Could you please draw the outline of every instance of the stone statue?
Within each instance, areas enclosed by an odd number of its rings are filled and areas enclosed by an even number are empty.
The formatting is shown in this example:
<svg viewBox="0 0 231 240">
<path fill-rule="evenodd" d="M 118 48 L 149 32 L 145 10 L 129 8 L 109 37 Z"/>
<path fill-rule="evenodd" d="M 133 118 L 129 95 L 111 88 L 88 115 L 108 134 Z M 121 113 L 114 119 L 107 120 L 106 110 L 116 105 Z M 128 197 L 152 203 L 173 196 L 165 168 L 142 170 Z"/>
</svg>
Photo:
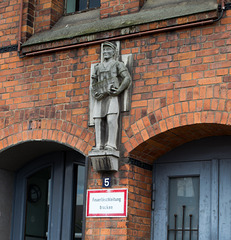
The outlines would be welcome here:
<svg viewBox="0 0 231 240">
<path fill-rule="evenodd" d="M 94 100 L 93 111 L 92 115 L 94 120 L 95 128 L 96 141 L 96 145 L 93 151 L 100 151 L 104 150 L 115 151 L 117 150 L 117 139 L 119 126 L 118 125 L 118 120 L 120 112 L 119 97 L 129 86 L 131 83 L 131 77 L 129 73 L 127 68 L 124 63 L 115 59 L 116 49 L 116 45 L 111 42 L 106 42 L 102 44 L 103 49 L 102 53 L 103 55 L 103 59 L 101 63 L 95 65 L 93 71 L 92 76 L 92 83 L 91 90 Z"/>
</svg>

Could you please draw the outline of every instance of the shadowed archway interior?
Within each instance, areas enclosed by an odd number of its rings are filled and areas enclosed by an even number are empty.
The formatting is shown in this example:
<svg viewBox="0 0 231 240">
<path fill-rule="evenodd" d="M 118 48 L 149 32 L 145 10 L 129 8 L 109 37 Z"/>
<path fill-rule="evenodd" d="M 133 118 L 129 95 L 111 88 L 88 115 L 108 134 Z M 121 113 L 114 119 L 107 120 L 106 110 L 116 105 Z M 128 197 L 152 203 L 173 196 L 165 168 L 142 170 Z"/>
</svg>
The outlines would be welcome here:
<svg viewBox="0 0 231 240">
<path fill-rule="evenodd" d="M 192 124 L 194 125 L 189 125 L 172 129 L 165 132 L 157 135 L 140 144 L 140 145 L 130 152 L 130 157 L 151 164 L 157 159 L 163 155 L 180 146 L 185 143 L 190 142 L 194 140 L 198 140 L 203 138 L 215 136 L 227 136 L 231 135 L 231 126 L 224 125 L 218 124 Z"/>
<path fill-rule="evenodd" d="M 44 155 L 47 154 L 57 151 L 69 151 L 74 150 L 69 147 L 55 142 L 49 141 L 29 141 L 27 142 L 21 143 L 14 146 L 8 148 L 0 153 L 0 169 L 3 169 L 11 171 L 16 171 L 26 164 L 32 160 Z"/>
</svg>

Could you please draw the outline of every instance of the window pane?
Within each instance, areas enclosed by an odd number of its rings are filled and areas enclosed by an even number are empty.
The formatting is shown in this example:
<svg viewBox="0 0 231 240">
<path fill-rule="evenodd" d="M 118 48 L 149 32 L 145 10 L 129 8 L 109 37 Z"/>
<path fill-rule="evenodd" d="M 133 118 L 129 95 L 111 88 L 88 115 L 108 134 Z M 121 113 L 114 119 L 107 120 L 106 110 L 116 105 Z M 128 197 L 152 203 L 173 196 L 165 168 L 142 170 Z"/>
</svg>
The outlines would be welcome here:
<svg viewBox="0 0 231 240">
<path fill-rule="evenodd" d="M 100 0 L 90 0 L 89 4 L 89 8 L 91 8 L 100 7 Z"/>
<path fill-rule="evenodd" d="M 87 9 L 87 0 L 78 0 L 80 1 L 76 1 L 78 2 L 77 11 L 81 11 Z"/>
<path fill-rule="evenodd" d="M 199 177 L 184 177 L 182 178 L 170 178 L 169 183 L 169 209 L 168 222 L 170 231 L 169 232 L 169 240 L 182 240 L 180 239 L 189 240 L 197 240 L 197 232 L 199 220 Z M 183 233 L 183 238 L 181 237 Z"/>
<path fill-rule="evenodd" d="M 79 240 L 82 239 L 82 228 L 83 210 L 84 184 L 85 171 L 85 167 L 84 166 L 76 165 L 75 168 L 75 210 L 74 225 L 75 223 L 74 232 L 74 238 L 75 240 Z"/>
<path fill-rule="evenodd" d="M 72 13 L 77 11 L 81 11 L 97 7 L 100 7 L 100 0 L 67 0 L 67 5 L 66 9 L 67 13 Z"/>
<path fill-rule="evenodd" d="M 72 13 L 76 11 L 76 0 L 67 0 L 67 11 L 66 9 L 67 13 Z"/>
<path fill-rule="evenodd" d="M 26 217 L 25 236 L 24 240 L 31 240 L 38 239 L 45 240 L 47 239 L 48 223 L 49 212 L 50 198 L 50 187 L 51 171 L 50 167 L 37 172 L 31 176 L 27 180 L 27 190 L 26 213 Z"/>
</svg>

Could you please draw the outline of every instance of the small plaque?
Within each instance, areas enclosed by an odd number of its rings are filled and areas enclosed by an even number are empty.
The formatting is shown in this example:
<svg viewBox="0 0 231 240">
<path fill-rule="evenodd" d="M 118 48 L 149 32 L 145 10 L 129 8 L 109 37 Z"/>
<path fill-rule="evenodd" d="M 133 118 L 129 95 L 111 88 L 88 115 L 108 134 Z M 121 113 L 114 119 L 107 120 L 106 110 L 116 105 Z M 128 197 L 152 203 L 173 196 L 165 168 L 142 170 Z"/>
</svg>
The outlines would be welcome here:
<svg viewBox="0 0 231 240">
<path fill-rule="evenodd" d="M 111 178 L 109 177 L 105 178 L 103 178 L 103 182 L 102 187 L 106 188 L 111 187 Z"/>
<path fill-rule="evenodd" d="M 87 193 L 87 207 L 86 216 L 89 217 L 126 217 L 127 215 L 127 202 L 128 190 L 126 189 L 109 189 L 111 190 L 103 189 L 97 189 L 93 190 L 88 190 Z"/>
</svg>

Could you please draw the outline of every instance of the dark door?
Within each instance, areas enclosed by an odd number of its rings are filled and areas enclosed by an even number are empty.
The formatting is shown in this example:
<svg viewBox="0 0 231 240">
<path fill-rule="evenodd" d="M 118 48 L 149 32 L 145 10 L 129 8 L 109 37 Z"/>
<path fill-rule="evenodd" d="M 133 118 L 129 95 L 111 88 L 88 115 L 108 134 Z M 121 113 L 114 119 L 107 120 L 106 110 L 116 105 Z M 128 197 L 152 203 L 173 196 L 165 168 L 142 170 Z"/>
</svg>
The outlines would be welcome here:
<svg viewBox="0 0 231 240">
<path fill-rule="evenodd" d="M 154 178 L 155 192 L 155 205 L 153 215 L 153 240 L 230 240 L 231 232 L 231 161 L 228 159 L 212 160 L 189 162 L 167 163 L 159 163 L 155 164 Z"/>
<path fill-rule="evenodd" d="M 66 152 L 58 152 L 46 155 L 37 159 L 23 167 L 17 174 L 16 181 L 13 223 L 12 240 L 34 240 L 38 239 L 45 240 L 82 240 L 83 210 L 84 196 L 85 191 L 84 187 L 85 179 L 85 158 L 80 154 L 72 151 Z"/>
</svg>

